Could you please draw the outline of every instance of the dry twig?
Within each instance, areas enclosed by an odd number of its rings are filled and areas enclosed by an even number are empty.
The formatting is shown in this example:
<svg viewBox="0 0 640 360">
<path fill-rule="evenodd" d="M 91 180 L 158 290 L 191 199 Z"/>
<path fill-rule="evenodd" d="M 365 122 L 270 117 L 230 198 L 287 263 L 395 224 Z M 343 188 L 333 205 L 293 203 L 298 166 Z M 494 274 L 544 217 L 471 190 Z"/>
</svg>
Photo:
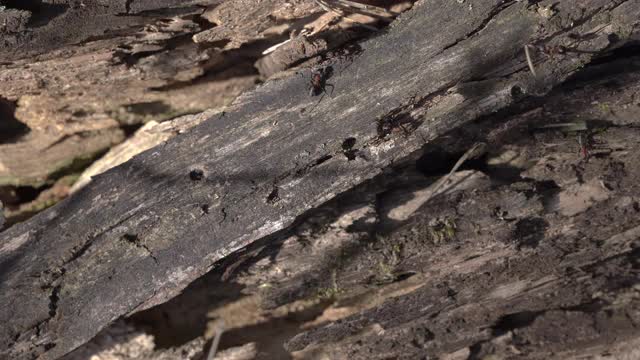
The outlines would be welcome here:
<svg viewBox="0 0 640 360">
<path fill-rule="evenodd" d="M 470 149 L 466 151 L 456 163 L 448 174 L 441 178 L 437 183 L 428 198 L 424 202 L 424 203 L 428 202 L 431 198 L 436 195 L 438 191 L 449 179 L 458 169 L 464 162 L 471 158 L 475 158 L 484 153 L 486 149 L 486 144 L 481 142 L 474 144 Z"/>
<path fill-rule="evenodd" d="M 224 332 L 224 328 L 225 324 L 223 319 L 218 319 L 220 320 L 216 320 L 215 325 L 214 323 L 215 336 L 212 342 L 207 358 L 207 360 L 213 360 L 217 351 L 222 333 Z"/>
<path fill-rule="evenodd" d="M 383 8 L 382 8 L 346 0 L 313 0 L 322 8 L 328 12 L 332 12 L 342 17 L 347 20 L 358 24 L 361 26 L 373 31 L 377 31 L 378 29 L 370 25 L 365 24 L 348 16 L 348 14 L 353 13 L 372 17 L 381 20 L 389 21 L 398 15 Z"/>
<path fill-rule="evenodd" d="M 537 76 L 535 70 L 532 59 L 530 55 L 530 50 L 529 52 L 530 45 L 525 45 L 524 48 L 527 63 L 531 72 L 534 77 Z"/>
</svg>

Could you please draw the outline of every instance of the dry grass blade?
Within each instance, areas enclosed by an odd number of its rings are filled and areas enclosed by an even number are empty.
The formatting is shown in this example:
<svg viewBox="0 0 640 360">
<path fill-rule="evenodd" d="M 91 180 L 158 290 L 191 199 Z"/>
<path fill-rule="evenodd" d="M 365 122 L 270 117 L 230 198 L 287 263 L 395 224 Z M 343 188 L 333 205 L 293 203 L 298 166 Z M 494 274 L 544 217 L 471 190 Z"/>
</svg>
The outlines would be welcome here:
<svg viewBox="0 0 640 360">
<path fill-rule="evenodd" d="M 377 31 L 378 29 L 370 25 L 365 24 L 348 16 L 350 14 L 359 14 L 382 20 L 389 21 L 397 15 L 382 8 L 358 3 L 345 0 L 314 0 L 321 8 L 328 12 L 332 12 L 342 17 L 347 20 L 358 24 L 361 26 L 373 31 Z"/>
<path fill-rule="evenodd" d="M 530 45 L 525 45 L 524 48 L 527 63 L 531 72 L 534 77 L 537 76 L 535 70 L 533 62 L 529 51 Z"/>
<path fill-rule="evenodd" d="M 218 319 L 214 325 L 215 329 L 215 336 L 212 342 L 207 358 L 207 360 L 213 360 L 215 357 L 222 333 L 224 332 L 224 328 L 225 324 L 223 319 Z"/>
<path fill-rule="evenodd" d="M 468 150 L 464 153 L 456 163 L 448 174 L 441 178 L 433 189 L 430 196 L 424 201 L 425 203 L 429 201 L 431 197 L 435 196 L 440 188 L 444 185 L 459 168 L 464 162 L 471 158 L 477 157 L 485 152 L 486 148 L 486 144 L 481 142 L 475 144 Z"/>
<path fill-rule="evenodd" d="M 326 3 L 330 7 L 334 8 L 338 8 L 342 10 L 347 12 L 356 13 L 369 16 L 374 17 L 379 19 L 388 20 L 398 15 L 386 9 L 379 7 L 346 0 L 318 0 Z"/>
</svg>

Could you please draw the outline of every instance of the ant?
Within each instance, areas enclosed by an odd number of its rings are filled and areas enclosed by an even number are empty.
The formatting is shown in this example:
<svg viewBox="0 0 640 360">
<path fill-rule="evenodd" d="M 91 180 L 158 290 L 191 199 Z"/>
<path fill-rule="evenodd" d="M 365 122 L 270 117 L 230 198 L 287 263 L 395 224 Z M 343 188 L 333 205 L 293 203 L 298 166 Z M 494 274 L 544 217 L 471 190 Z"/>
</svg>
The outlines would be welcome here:
<svg viewBox="0 0 640 360">
<path fill-rule="evenodd" d="M 566 54 L 568 50 L 565 46 L 559 45 L 543 45 L 542 47 L 538 47 L 539 50 L 548 57 L 552 58 L 558 55 L 562 55 Z"/>
<path fill-rule="evenodd" d="M 309 85 L 309 96 L 317 96 L 323 93 L 329 95 L 326 90 L 327 86 L 331 87 L 331 95 L 333 92 L 334 86 L 326 82 L 333 74 L 333 68 L 330 66 L 326 66 L 328 67 L 318 69 L 312 71 L 310 84 Z"/>
</svg>

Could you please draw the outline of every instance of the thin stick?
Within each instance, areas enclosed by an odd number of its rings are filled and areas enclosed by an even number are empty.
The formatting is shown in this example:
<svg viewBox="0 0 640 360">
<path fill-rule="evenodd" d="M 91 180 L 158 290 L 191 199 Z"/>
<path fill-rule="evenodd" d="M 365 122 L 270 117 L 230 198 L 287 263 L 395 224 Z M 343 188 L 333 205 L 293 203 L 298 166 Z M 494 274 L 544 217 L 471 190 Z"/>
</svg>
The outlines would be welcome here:
<svg viewBox="0 0 640 360">
<path fill-rule="evenodd" d="M 389 19 L 394 17 L 398 15 L 398 14 L 389 11 L 384 8 L 359 3 L 346 0 L 321 0 L 329 5 L 329 6 L 348 9 L 347 11 L 358 13 L 370 16 L 389 21 Z"/>
<path fill-rule="evenodd" d="M 342 16 L 343 14 L 340 12 L 336 10 L 335 10 L 328 5 L 323 2 L 324 1 L 318 0 L 314 0 L 314 2 L 320 6 L 323 9 L 328 12 L 332 12 L 337 13 L 337 14 Z"/>
<path fill-rule="evenodd" d="M 588 126 L 586 122 L 584 121 L 575 121 L 577 122 L 567 123 L 558 123 L 548 124 L 537 127 L 533 129 L 543 129 L 560 128 L 564 128 L 564 130 L 568 132 L 571 131 L 584 131 L 588 130 Z"/>
<path fill-rule="evenodd" d="M 207 360 L 213 360 L 217 351 L 219 344 L 221 336 L 224 330 L 224 319 L 220 319 L 215 322 L 214 326 L 216 333 L 207 357 Z"/>
<path fill-rule="evenodd" d="M 351 18 L 349 16 L 343 15 L 342 16 L 343 18 L 357 24 L 358 25 L 372 31 L 378 31 L 379 29 L 375 27 L 361 22 Z"/>
<path fill-rule="evenodd" d="M 377 31 L 377 28 L 367 24 L 365 24 L 348 16 L 345 11 L 335 4 L 330 3 L 325 0 L 314 0 L 314 2 L 327 12 L 332 12 L 345 19 L 352 22 L 357 24 L 369 30 L 373 31 Z M 347 11 L 373 17 L 376 18 L 380 18 L 388 20 L 387 17 L 373 13 L 369 11 L 364 11 L 356 9 L 348 9 Z"/>
<path fill-rule="evenodd" d="M 262 55 L 266 55 L 274 51 L 283 45 L 284 45 L 290 42 L 292 40 L 291 38 L 272 46 L 262 52 Z"/>
<path fill-rule="evenodd" d="M 384 8 L 379 7 L 360 3 L 347 0 L 333 0 L 339 3 L 342 3 L 348 6 L 368 11 L 374 10 L 383 13 L 388 14 L 386 15 L 390 17 L 399 15 L 397 13 L 390 11 Z"/>
<path fill-rule="evenodd" d="M 526 59 L 530 70 L 534 77 L 538 76 L 537 75 L 535 71 L 535 70 L 532 59 L 531 58 L 529 50 L 530 45 L 525 45 L 524 48 Z"/>
<path fill-rule="evenodd" d="M 480 142 L 474 144 L 471 148 L 464 153 L 456 163 L 449 173 L 439 180 L 434 188 L 431 193 L 424 202 L 425 203 L 429 201 L 432 197 L 436 195 L 438 191 L 450 178 L 467 159 L 475 157 L 484 152 L 487 144 Z"/>
</svg>

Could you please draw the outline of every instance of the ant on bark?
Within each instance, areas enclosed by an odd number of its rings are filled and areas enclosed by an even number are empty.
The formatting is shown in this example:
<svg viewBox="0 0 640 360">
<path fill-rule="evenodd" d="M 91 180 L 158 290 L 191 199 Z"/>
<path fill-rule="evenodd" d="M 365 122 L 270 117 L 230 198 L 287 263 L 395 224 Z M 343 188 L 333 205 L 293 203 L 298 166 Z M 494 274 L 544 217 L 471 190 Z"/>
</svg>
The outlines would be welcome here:
<svg viewBox="0 0 640 360">
<path fill-rule="evenodd" d="M 333 68 L 330 66 L 318 69 L 312 71 L 310 83 L 308 87 L 309 89 L 309 96 L 317 96 L 321 94 L 325 95 L 326 94 L 330 96 L 332 95 L 334 87 L 332 84 L 327 83 L 327 81 L 333 74 Z M 331 94 L 327 93 L 326 87 L 331 87 Z"/>
<path fill-rule="evenodd" d="M 329 95 L 331 97 L 334 89 L 334 85 L 327 82 L 327 81 L 333 74 L 333 68 L 330 66 L 320 68 L 311 70 L 311 78 L 307 86 L 309 92 L 309 96 L 315 96 L 322 95 L 316 104 L 312 108 L 312 110 L 321 102 L 325 95 Z M 329 94 L 325 88 L 330 87 L 331 89 Z M 304 78 L 305 77 L 303 73 L 297 73 Z M 302 112 L 306 111 L 302 108 Z"/>
</svg>

